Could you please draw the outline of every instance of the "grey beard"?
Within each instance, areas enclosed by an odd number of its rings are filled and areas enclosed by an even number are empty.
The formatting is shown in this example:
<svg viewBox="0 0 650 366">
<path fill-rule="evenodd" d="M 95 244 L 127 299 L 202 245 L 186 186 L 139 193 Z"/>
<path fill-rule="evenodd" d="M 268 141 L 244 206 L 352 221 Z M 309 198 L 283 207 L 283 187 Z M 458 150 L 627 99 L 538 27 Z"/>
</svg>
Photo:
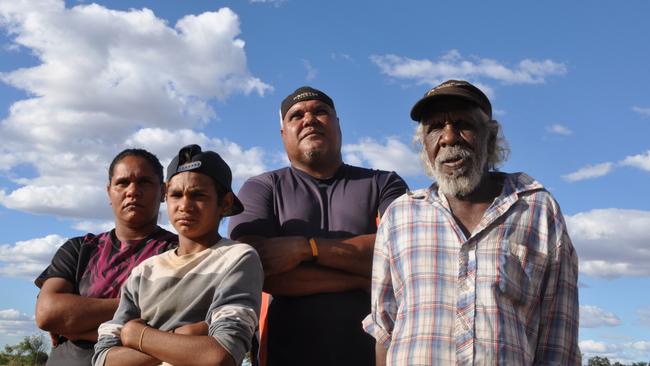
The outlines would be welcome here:
<svg viewBox="0 0 650 366">
<path fill-rule="evenodd" d="M 435 161 L 432 165 L 432 173 L 438 184 L 440 191 L 446 195 L 450 195 L 456 197 L 463 197 L 468 195 L 476 189 L 480 183 L 484 173 L 487 161 L 487 151 L 480 151 L 476 153 L 458 146 L 453 146 L 446 148 L 441 148 Z M 470 166 L 461 168 L 454 171 L 450 174 L 443 173 L 442 168 L 442 162 L 450 157 L 462 157 L 470 160 Z M 482 145 L 481 150 L 486 150 L 486 146 Z"/>
<path fill-rule="evenodd" d="M 312 150 L 304 153 L 305 158 L 306 158 L 309 160 L 316 158 L 318 158 L 321 154 L 321 152 L 317 150 Z"/>
</svg>

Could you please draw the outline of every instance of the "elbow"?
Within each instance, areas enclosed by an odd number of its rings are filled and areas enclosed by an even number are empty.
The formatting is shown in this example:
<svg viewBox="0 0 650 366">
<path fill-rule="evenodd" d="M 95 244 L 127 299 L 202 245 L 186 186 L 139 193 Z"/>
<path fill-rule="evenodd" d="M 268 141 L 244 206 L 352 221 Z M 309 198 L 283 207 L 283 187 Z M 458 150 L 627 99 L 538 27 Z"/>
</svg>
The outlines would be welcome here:
<svg viewBox="0 0 650 366">
<path fill-rule="evenodd" d="M 37 327 L 45 331 L 57 333 L 61 333 L 61 328 L 65 328 L 66 324 L 65 320 L 58 310 L 58 307 L 52 302 L 40 297 L 37 302 L 35 312 L 35 320 Z"/>
<path fill-rule="evenodd" d="M 236 366 L 233 357 L 229 353 L 219 346 L 220 347 L 211 347 L 202 352 L 201 359 L 197 364 L 197 366 Z"/>
<path fill-rule="evenodd" d="M 55 317 L 53 312 L 50 306 L 43 304 L 39 301 L 37 304 L 35 312 L 35 320 L 37 327 L 45 331 L 52 331 L 55 321 Z"/>
</svg>

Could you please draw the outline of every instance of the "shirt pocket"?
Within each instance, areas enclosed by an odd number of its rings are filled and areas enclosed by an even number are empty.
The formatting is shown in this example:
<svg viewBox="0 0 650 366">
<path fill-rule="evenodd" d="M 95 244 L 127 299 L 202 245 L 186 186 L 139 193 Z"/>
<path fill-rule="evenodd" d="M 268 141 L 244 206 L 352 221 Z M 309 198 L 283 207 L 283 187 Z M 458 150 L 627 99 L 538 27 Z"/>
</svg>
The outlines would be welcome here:
<svg viewBox="0 0 650 366">
<path fill-rule="evenodd" d="M 512 242 L 507 242 L 501 250 L 500 261 L 498 271 L 498 289 L 500 293 L 511 300 L 514 304 L 530 304 L 538 299 L 545 272 L 547 260 L 547 255 L 529 248 L 525 245 Z"/>
</svg>

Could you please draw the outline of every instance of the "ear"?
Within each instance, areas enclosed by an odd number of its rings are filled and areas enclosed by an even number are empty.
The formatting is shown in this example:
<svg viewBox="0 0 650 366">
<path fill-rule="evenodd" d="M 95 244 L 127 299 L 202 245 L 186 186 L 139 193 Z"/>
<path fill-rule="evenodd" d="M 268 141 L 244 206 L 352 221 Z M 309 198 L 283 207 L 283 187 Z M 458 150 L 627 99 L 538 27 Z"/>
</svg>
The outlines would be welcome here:
<svg viewBox="0 0 650 366">
<path fill-rule="evenodd" d="M 112 203 L 110 197 L 110 182 L 106 187 L 107 197 L 108 195 L 109 201 L 109 205 L 112 206 Z"/>
<path fill-rule="evenodd" d="M 222 200 L 222 206 L 221 204 L 222 212 L 222 216 L 224 216 L 228 213 L 231 212 L 234 202 L 234 194 L 231 192 L 227 192 L 229 193 L 226 193 Z"/>
</svg>

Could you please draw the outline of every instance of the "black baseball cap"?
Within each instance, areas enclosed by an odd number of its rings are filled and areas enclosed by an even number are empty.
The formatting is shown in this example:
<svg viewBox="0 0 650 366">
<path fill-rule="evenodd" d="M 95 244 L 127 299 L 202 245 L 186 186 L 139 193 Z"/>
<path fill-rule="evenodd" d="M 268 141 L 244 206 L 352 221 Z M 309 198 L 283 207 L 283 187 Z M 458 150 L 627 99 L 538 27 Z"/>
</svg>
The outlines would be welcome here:
<svg viewBox="0 0 650 366">
<path fill-rule="evenodd" d="M 484 93 L 475 86 L 468 82 L 463 80 L 448 80 L 429 90 L 425 94 L 413 107 L 410 114 L 412 120 L 420 122 L 423 117 L 423 114 L 432 103 L 437 100 L 444 97 L 449 97 L 460 98 L 474 103 L 488 115 L 491 120 L 492 116 L 492 109 L 490 101 Z"/>
<path fill-rule="evenodd" d="M 193 144 L 184 147 L 180 149 L 178 154 L 174 157 L 168 166 L 166 179 L 167 183 L 176 174 L 187 171 L 192 171 L 207 175 L 214 179 L 218 184 L 228 192 L 233 192 L 234 199 L 233 206 L 229 212 L 224 213 L 224 216 L 231 216 L 243 212 L 244 208 L 241 202 L 234 193 L 231 188 L 232 180 L 232 175 L 231 170 L 226 162 L 222 159 L 218 153 L 211 151 L 203 151 L 199 145 Z M 183 159 L 183 164 L 179 164 Z"/>
<path fill-rule="evenodd" d="M 286 114 L 291 107 L 295 104 L 303 101 L 310 100 L 319 100 L 330 106 L 333 109 L 335 109 L 334 102 L 328 95 L 321 91 L 317 89 L 307 86 L 302 86 L 297 89 L 292 93 L 290 94 L 282 101 L 280 109 L 280 116 L 283 121 Z"/>
</svg>

